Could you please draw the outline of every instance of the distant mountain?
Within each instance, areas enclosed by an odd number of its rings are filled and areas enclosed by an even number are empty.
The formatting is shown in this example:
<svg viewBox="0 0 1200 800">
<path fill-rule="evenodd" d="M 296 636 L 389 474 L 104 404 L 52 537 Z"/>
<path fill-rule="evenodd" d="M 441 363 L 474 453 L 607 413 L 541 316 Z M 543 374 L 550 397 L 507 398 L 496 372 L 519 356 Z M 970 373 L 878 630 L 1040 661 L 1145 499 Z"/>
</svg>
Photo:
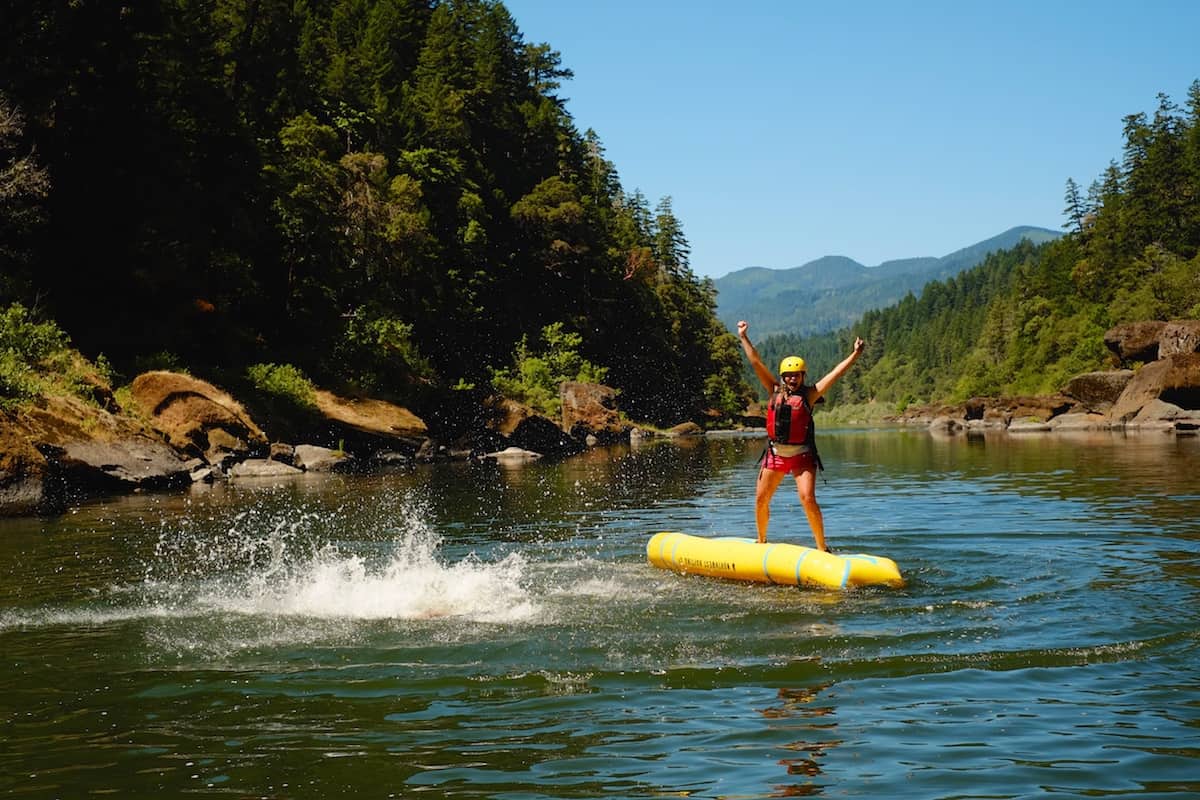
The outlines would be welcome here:
<svg viewBox="0 0 1200 800">
<path fill-rule="evenodd" d="M 732 331 L 739 319 L 749 320 L 755 340 L 775 334 L 813 335 L 839 329 L 855 322 L 868 310 L 889 306 L 899 301 L 910 291 L 917 295 L 926 282 L 944 280 L 978 264 L 990 253 L 1011 248 L 1025 238 L 1036 244 L 1059 238 L 1060 232 L 1032 226 L 1020 226 L 940 258 L 924 257 L 891 260 L 870 268 L 844 256 L 826 256 L 791 269 L 745 268 L 716 279 L 718 317 Z"/>
</svg>

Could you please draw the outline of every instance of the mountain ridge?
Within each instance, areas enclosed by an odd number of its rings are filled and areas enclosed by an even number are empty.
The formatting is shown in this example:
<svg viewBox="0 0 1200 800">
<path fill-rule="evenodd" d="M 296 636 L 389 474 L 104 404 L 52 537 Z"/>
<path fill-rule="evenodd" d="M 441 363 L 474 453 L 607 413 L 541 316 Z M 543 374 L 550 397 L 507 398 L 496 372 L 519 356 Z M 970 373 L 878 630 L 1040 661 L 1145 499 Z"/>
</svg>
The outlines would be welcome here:
<svg viewBox="0 0 1200 800">
<path fill-rule="evenodd" d="M 744 267 L 713 281 L 717 292 L 717 316 L 731 331 L 740 319 L 751 320 L 758 338 L 779 334 L 812 335 L 835 330 L 853 323 L 869 310 L 893 304 L 910 292 L 917 293 L 929 281 L 947 279 L 980 263 L 989 253 L 1011 248 L 1024 238 L 1039 243 L 1060 237 L 1060 232 L 1036 226 L 1016 226 L 997 235 L 954 251 L 942 257 L 916 257 L 891 259 L 871 268 L 847 256 L 827 255 L 796 267 L 777 269 L 758 266 Z"/>
</svg>

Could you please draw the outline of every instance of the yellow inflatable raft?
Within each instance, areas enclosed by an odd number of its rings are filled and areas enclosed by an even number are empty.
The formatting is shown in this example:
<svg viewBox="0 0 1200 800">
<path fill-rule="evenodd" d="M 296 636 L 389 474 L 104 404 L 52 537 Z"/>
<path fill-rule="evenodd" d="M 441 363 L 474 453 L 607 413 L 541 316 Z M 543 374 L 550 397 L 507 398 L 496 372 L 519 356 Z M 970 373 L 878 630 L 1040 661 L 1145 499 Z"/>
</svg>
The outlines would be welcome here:
<svg viewBox="0 0 1200 800">
<path fill-rule="evenodd" d="M 705 538 L 675 532 L 662 532 L 654 535 L 647 544 L 647 554 L 651 565 L 680 572 L 739 580 L 792 585 L 810 585 L 831 588 L 880 585 L 896 587 L 903 586 L 904 581 L 894 561 L 888 558 L 862 554 L 838 555 L 803 546 L 784 543 L 759 543 L 754 539 L 731 537 Z"/>
</svg>

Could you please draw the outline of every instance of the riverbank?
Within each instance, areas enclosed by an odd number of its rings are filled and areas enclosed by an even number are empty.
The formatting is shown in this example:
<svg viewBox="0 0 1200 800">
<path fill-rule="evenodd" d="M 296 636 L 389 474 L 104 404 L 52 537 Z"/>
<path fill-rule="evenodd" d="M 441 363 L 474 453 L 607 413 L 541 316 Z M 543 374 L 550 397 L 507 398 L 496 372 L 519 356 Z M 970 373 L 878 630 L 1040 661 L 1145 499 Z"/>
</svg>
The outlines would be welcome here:
<svg viewBox="0 0 1200 800">
<path fill-rule="evenodd" d="M 571 455 L 598 444 L 657 436 L 698 435 L 701 427 L 690 420 L 665 431 L 629 423 L 619 413 L 613 388 L 567 381 L 560 388 L 563 415 L 553 420 L 511 399 L 471 392 L 445 391 L 431 404 L 433 411 L 420 416 L 409 408 L 380 398 L 342 395 L 320 388 L 301 399 L 262 392 L 243 385 L 237 395 L 203 379 L 180 372 L 150 371 L 115 391 L 100 375 L 93 375 L 85 396 L 55 392 L 0 411 L 0 516 L 55 513 L 92 496 L 134 491 L 177 488 L 215 480 L 283 479 L 306 472 L 356 471 L 442 460 L 494 459 L 507 461 Z"/>
<path fill-rule="evenodd" d="M 729 425 L 715 420 L 685 420 L 665 431 L 630 422 L 622 415 L 614 388 L 570 381 L 560 385 L 561 416 L 553 420 L 511 399 L 475 391 L 429 390 L 421 413 L 382 398 L 343 395 L 310 386 L 303 392 L 270 392 L 243 381 L 234 391 L 182 372 L 151 371 L 114 390 L 101 370 L 76 367 L 71 380 L 48 381 L 43 394 L 0 410 L 0 515 L 53 514 L 94 495 L 178 487 L 219 480 L 282 479 L 305 472 L 354 471 L 441 460 L 493 459 L 510 461 L 572 455 L 595 445 L 659 436 L 698 436 Z M 1114 431 L 1168 435 L 1195 435 L 1200 427 L 1200 321 L 1117 327 L 1105 338 L 1117 361 L 1138 366 L 1077 375 L 1058 393 L 1046 396 L 975 398 L 956 404 L 913 405 L 900 409 L 881 403 L 817 406 L 818 426 L 893 424 L 924 428 L 940 436 L 991 430 L 1023 435 L 1061 431 Z M 750 408 L 733 426 L 750 432 L 766 425 L 760 408 Z M 87 362 L 73 353 L 71 363 Z"/>
</svg>

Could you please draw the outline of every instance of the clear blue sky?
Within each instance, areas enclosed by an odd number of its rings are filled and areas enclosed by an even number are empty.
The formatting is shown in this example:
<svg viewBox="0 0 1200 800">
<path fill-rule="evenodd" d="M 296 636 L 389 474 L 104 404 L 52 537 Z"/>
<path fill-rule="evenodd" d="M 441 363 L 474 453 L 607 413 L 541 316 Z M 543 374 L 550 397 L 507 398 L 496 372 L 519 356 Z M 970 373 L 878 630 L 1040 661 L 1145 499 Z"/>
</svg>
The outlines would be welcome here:
<svg viewBox="0 0 1200 800">
<path fill-rule="evenodd" d="M 504 0 L 528 43 L 549 43 L 575 75 L 560 91 L 579 130 L 595 129 L 628 192 L 640 188 L 652 205 L 669 194 L 691 245 L 693 271 L 717 278 L 747 265 L 789 269 L 825 255 L 845 255 L 871 267 L 894 258 L 941 256 L 1021 224 L 1060 229 L 1067 177 L 1086 189 L 1123 150 L 1122 117 L 1133 112 L 1154 113 L 1160 91 L 1182 106 L 1189 86 L 1200 77 L 1200 0 L 947 2 L 760 0 Z"/>
</svg>

